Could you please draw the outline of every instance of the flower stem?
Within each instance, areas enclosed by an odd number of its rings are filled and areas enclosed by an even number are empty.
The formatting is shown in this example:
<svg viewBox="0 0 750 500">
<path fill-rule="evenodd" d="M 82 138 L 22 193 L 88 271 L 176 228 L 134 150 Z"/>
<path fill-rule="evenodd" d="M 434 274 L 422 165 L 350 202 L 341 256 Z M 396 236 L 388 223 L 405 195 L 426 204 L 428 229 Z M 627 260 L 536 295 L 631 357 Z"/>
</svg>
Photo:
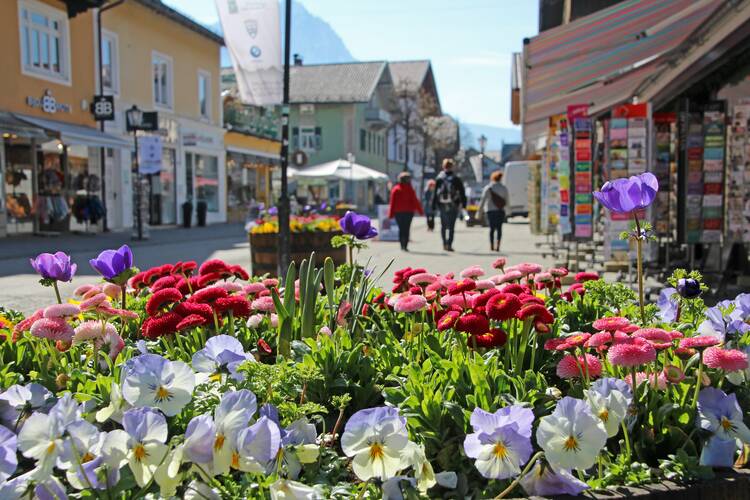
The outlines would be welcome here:
<svg viewBox="0 0 750 500">
<path fill-rule="evenodd" d="M 694 394 L 694 398 L 692 404 L 692 408 L 696 408 L 700 390 L 702 383 L 702 371 L 703 361 L 702 363 L 703 350 L 699 348 L 699 356 L 697 372 L 695 387 Z"/>
<path fill-rule="evenodd" d="M 123 310 L 127 310 L 126 303 L 126 289 L 127 291 L 126 285 L 122 285 L 121 288 L 121 306 Z"/>
<path fill-rule="evenodd" d="M 623 436 L 625 444 L 626 452 L 628 460 L 629 460 L 632 455 L 629 437 L 627 427 L 626 427 L 624 419 L 621 423 L 621 425 L 623 432 Z"/>
<path fill-rule="evenodd" d="M 58 304 L 62 304 L 61 296 L 59 290 L 58 286 L 58 282 L 56 280 L 51 283 L 53 283 L 52 285 L 55 292 L 56 297 Z"/>
<path fill-rule="evenodd" d="M 641 325 L 645 327 L 646 320 L 645 320 L 643 276 L 642 253 L 642 245 L 643 241 L 640 224 L 637 216 L 634 211 L 634 218 L 637 232 L 636 239 L 637 261 L 637 273 L 638 279 L 639 301 L 641 321 Z"/>
<path fill-rule="evenodd" d="M 544 455 L 544 451 L 539 451 L 530 459 L 521 473 L 514 480 L 508 487 L 495 497 L 495 499 L 501 499 L 513 491 L 520 481 L 531 469 L 538 459 L 539 459 Z"/>
</svg>

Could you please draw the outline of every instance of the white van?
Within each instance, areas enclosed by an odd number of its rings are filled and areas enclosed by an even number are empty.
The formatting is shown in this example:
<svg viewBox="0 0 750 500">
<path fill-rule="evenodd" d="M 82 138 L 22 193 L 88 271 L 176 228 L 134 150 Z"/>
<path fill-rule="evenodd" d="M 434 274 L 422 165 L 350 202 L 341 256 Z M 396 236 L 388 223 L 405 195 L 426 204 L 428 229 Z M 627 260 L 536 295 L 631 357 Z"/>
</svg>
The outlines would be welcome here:
<svg viewBox="0 0 750 500">
<path fill-rule="evenodd" d="M 507 187 L 510 198 L 509 206 L 505 208 L 507 218 L 517 216 L 527 217 L 529 212 L 528 192 L 529 172 L 529 161 L 513 161 L 505 163 L 503 179 L 503 184 Z"/>
</svg>

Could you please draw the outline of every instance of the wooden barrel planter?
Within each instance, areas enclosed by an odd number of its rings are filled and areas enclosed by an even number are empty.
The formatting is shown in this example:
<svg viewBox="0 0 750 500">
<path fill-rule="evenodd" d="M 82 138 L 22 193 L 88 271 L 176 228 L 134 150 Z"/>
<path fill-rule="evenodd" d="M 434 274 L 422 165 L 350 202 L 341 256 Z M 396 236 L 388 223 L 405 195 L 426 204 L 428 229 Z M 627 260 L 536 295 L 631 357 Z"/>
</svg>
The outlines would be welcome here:
<svg viewBox="0 0 750 500">
<path fill-rule="evenodd" d="M 298 232 L 291 234 L 291 259 L 299 266 L 303 259 L 308 259 L 311 253 L 315 252 L 317 265 L 321 264 L 326 257 L 331 257 L 334 263 L 338 265 L 346 263 L 346 247 L 332 248 L 330 241 L 333 236 L 344 233 L 338 232 Z M 252 274 L 258 276 L 266 274 L 274 276 L 278 275 L 278 233 L 250 233 L 249 237 L 251 258 Z"/>
</svg>

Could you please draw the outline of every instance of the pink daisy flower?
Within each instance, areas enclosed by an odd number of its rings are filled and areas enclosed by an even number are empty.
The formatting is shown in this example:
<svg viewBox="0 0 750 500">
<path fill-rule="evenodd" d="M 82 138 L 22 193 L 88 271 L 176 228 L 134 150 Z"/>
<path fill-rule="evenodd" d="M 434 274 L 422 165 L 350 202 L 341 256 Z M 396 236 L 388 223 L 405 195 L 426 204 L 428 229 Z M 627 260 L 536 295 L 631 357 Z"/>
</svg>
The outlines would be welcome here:
<svg viewBox="0 0 750 500">
<path fill-rule="evenodd" d="M 649 385 L 652 389 L 665 390 L 667 386 L 667 379 L 664 372 L 659 372 L 658 375 L 655 373 L 648 375 L 644 372 L 638 372 L 636 375 L 636 383 L 639 387 L 643 382 L 649 381 Z M 632 388 L 632 375 L 626 375 L 625 380 Z"/>
<path fill-rule="evenodd" d="M 495 269 L 503 269 L 507 263 L 507 259 L 504 257 L 500 257 L 493 261 L 492 266 Z"/>
<path fill-rule="evenodd" d="M 612 334 L 608 332 L 597 332 L 589 337 L 585 344 L 584 343 L 585 347 L 596 348 L 610 344 L 613 340 Z"/>
<path fill-rule="evenodd" d="M 462 278 L 468 278 L 475 279 L 479 277 L 486 275 L 484 271 L 480 266 L 471 266 L 466 268 L 459 273 Z"/>
<path fill-rule="evenodd" d="M 103 293 L 97 293 L 97 294 L 82 301 L 79 306 L 82 311 L 86 311 L 91 310 L 96 308 L 108 300 L 108 296 Z"/>
<path fill-rule="evenodd" d="M 515 270 L 511 270 L 502 275 L 496 280 L 496 284 L 501 284 L 513 282 L 520 280 L 524 275 L 522 272 Z"/>
<path fill-rule="evenodd" d="M 96 289 L 97 293 L 101 290 L 98 285 L 86 284 L 78 286 L 75 290 L 74 289 L 73 295 L 77 297 L 81 297 L 83 296 L 92 289 Z"/>
<path fill-rule="evenodd" d="M 627 318 L 615 316 L 613 317 L 607 317 L 598 319 L 594 321 L 592 325 L 594 329 L 601 331 L 608 331 L 613 332 L 619 330 L 621 331 L 629 325 L 630 325 L 630 321 Z"/>
<path fill-rule="evenodd" d="M 248 319 L 246 325 L 250 328 L 256 329 L 262 322 L 264 318 L 264 316 L 260 314 L 253 314 Z"/>
<path fill-rule="evenodd" d="M 255 282 L 244 285 L 243 289 L 243 293 L 248 294 L 256 294 L 265 290 L 267 290 L 266 286 L 260 282 Z"/>
<path fill-rule="evenodd" d="M 103 293 L 101 287 L 99 286 L 95 286 L 91 288 L 81 296 L 82 301 L 83 300 L 87 300 L 98 295 L 99 294 Z"/>
<path fill-rule="evenodd" d="M 564 338 L 553 338 L 547 340 L 544 344 L 543 348 L 546 350 L 553 351 L 558 350 L 558 346 L 564 346 L 566 342 Z"/>
<path fill-rule="evenodd" d="M 465 297 L 464 294 L 460 294 L 456 295 L 446 295 L 441 297 L 440 302 L 442 306 L 447 307 L 453 307 L 466 308 L 470 307 L 472 300 L 472 296 L 468 294 Z"/>
<path fill-rule="evenodd" d="M 656 359 L 656 349 L 649 343 L 641 338 L 639 342 L 635 338 L 633 343 L 625 343 L 612 345 L 608 350 L 608 359 L 611 365 L 629 367 L 638 366 L 652 362 Z"/>
<path fill-rule="evenodd" d="M 98 338 L 94 340 L 95 346 L 99 349 L 106 348 L 106 349 L 111 360 L 114 361 L 123 349 L 125 345 L 124 341 L 120 335 L 115 331 L 108 331 L 103 338 Z"/>
<path fill-rule="evenodd" d="M 229 293 L 231 293 L 238 292 L 243 290 L 243 286 L 239 283 L 235 282 L 225 282 L 227 281 L 219 283 L 219 284 L 215 285 L 217 286 L 224 289 L 225 290 Z"/>
<path fill-rule="evenodd" d="M 272 297 L 268 296 L 264 296 L 256 299 L 252 301 L 251 306 L 253 310 L 265 312 L 271 312 L 275 311 L 275 305 Z"/>
<path fill-rule="evenodd" d="M 676 331 L 670 331 L 669 333 L 673 340 L 680 339 L 684 337 L 684 335 L 682 332 Z"/>
<path fill-rule="evenodd" d="M 703 363 L 708 367 L 716 369 L 721 369 L 728 372 L 744 370 L 748 367 L 748 357 L 744 352 L 734 349 L 722 349 L 718 347 L 708 347 L 703 354 Z"/>
<path fill-rule="evenodd" d="M 39 338 L 44 338 L 55 341 L 61 340 L 68 342 L 71 340 L 74 334 L 74 329 L 63 318 L 41 318 L 34 322 L 30 327 L 31 334 Z"/>
<path fill-rule="evenodd" d="M 495 283 L 492 281 L 488 279 L 483 279 L 485 280 L 477 280 L 476 283 L 476 289 L 481 290 L 486 290 L 491 289 L 495 287 Z"/>
<path fill-rule="evenodd" d="M 138 319 L 139 317 L 138 313 L 129 310 L 116 308 L 111 307 L 107 301 L 98 306 L 94 311 L 110 317 L 116 316 L 121 318 L 130 319 Z"/>
<path fill-rule="evenodd" d="M 590 354 L 586 354 L 585 362 L 583 356 L 575 356 L 568 354 L 561 359 L 557 366 L 556 372 L 559 377 L 565 379 L 580 378 L 582 373 L 587 374 L 589 378 L 596 378 L 600 376 L 602 371 L 602 367 L 601 363 L 597 357 Z"/>
<path fill-rule="evenodd" d="M 80 324 L 75 328 L 73 338 L 72 340 L 74 344 L 91 340 L 103 338 L 107 333 L 113 334 L 117 334 L 115 326 L 110 323 L 97 320 L 90 320 Z"/>
<path fill-rule="evenodd" d="M 542 266 L 538 264 L 532 263 L 522 263 L 515 266 L 515 269 L 522 273 L 524 275 L 536 274 L 542 271 Z"/>
<path fill-rule="evenodd" d="M 279 284 L 279 280 L 275 278 L 267 278 L 262 281 L 262 283 L 268 288 L 277 287 Z"/>
<path fill-rule="evenodd" d="M 575 281 L 581 283 L 588 281 L 594 281 L 600 279 L 599 275 L 595 272 L 580 272 L 575 275 Z"/>
<path fill-rule="evenodd" d="M 419 273 L 409 277 L 408 281 L 410 285 L 414 286 L 425 285 L 429 285 L 434 283 L 438 281 L 437 275 L 429 273 Z"/>
<path fill-rule="evenodd" d="M 394 309 L 396 312 L 405 313 L 415 312 L 423 309 L 427 306 L 427 301 L 424 296 L 420 295 L 408 295 L 400 298 L 396 303 Z"/>
<path fill-rule="evenodd" d="M 658 350 L 660 350 L 672 347 L 672 336 L 666 331 L 659 328 L 641 328 L 632 333 L 632 337 L 637 338 L 643 338 L 649 342 Z"/>
<path fill-rule="evenodd" d="M 695 337 L 689 337 L 681 339 L 679 345 L 680 348 L 687 348 L 702 349 L 720 344 L 720 340 L 718 338 L 710 336 L 697 336 Z"/>
<path fill-rule="evenodd" d="M 61 304 L 55 304 L 47 307 L 44 310 L 43 316 L 46 318 L 63 318 L 75 316 L 80 314 L 81 310 L 77 305 L 69 303 L 65 303 Z"/>
<path fill-rule="evenodd" d="M 551 273 L 547 272 L 543 272 L 536 274 L 534 278 L 534 282 L 538 284 L 545 284 L 554 281 L 554 278 Z"/>
<path fill-rule="evenodd" d="M 569 271 L 565 268 L 550 268 L 548 272 L 554 277 L 559 278 L 563 277 L 568 275 Z"/>
</svg>

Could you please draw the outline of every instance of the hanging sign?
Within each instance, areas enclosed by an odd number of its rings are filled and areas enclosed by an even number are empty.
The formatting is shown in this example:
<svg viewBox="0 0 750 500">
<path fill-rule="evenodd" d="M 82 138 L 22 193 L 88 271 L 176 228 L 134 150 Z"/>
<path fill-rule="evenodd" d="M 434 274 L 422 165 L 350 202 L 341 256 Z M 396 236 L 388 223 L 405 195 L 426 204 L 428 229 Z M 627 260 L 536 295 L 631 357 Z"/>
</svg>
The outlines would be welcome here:
<svg viewBox="0 0 750 500">
<path fill-rule="evenodd" d="M 115 118 L 115 114 L 114 97 L 110 95 L 94 95 L 91 106 L 91 111 L 96 121 L 113 121 Z"/>
<path fill-rule="evenodd" d="M 156 135 L 146 135 L 137 137 L 138 145 L 138 151 L 139 173 L 144 175 L 151 174 L 156 174 L 161 171 L 162 155 L 162 141 L 160 136 Z"/>
</svg>

